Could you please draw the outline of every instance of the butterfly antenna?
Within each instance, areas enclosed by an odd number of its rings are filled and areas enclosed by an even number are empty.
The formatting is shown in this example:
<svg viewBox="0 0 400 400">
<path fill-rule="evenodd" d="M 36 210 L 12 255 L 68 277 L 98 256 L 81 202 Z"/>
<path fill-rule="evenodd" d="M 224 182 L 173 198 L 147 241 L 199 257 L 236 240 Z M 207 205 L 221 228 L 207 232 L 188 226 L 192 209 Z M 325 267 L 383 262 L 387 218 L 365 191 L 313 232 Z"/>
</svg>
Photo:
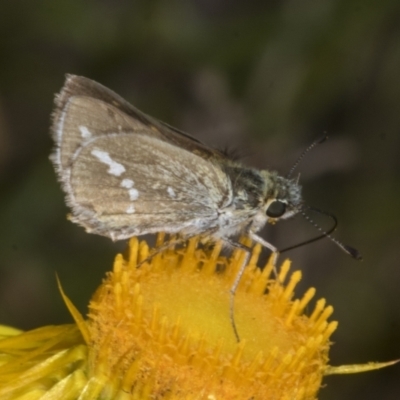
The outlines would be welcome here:
<svg viewBox="0 0 400 400">
<path fill-rule="evenodd" d="M 293 174 L 293 173 L 297 168 L 301 162 L 304 158 L 306 154 L 316 146 L 322 143 L 328 139 L 328 136 L 325 132 L 324 135 L 321 137 L 315 140 L 306 148 L 298 158 L 294 164 L 291 168 L 287 176 L 289 180 Z"/>
<path fill-rule="evenodd" d="M 323 236 L 328 238 L 342 250 L 348 255 L 357 260 L 362 260 L 362 257 L 360 253 L 354 248 L 350 246 L 346 245 L 342 243 L 338 240 L 330 235 L 329 233 L 324 231 L 306 214 L 304 210 L 301 210 L 300 212 L 304 218 L 320 232 Z M 311 209 L 314 211 L 319 212 L 323 214 L 325 214 L 326 213 L 320 211 L 320 210 L 315 209 Z"/>
</svg>

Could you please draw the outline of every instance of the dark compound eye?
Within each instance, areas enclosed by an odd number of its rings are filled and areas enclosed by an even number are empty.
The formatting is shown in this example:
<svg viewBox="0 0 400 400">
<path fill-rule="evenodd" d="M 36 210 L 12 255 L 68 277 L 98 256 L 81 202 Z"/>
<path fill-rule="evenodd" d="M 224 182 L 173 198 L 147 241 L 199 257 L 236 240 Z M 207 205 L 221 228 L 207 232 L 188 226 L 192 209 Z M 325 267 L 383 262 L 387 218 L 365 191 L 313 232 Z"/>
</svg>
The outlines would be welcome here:
<svg viewBox="0 0 400 400">
<path fill-rule="evenodd" d="M 287 204 L 278 200 L 276 200 L 271 203 L 266 211 L 266 215 L 269 217 L 274 218 L 278 218 L 282 216 L 285 213 Z"/>
</svg>

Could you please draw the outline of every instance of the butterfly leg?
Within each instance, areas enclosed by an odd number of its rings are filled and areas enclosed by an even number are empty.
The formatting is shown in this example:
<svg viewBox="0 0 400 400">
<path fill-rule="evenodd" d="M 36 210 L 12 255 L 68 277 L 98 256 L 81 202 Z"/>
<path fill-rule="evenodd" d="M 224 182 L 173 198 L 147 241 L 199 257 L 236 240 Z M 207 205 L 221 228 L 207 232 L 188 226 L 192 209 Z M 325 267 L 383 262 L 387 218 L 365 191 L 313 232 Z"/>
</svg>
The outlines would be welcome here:
<svg viewBox="0 0 400 400">
<path fill-rule="evenodd" d="M 249 231 L 249 237 L 254 241 L 260 244 L 264 247 L 268 249 L 272 252 L 272 262 L 274 273 L 276 278 L 278 278 L 278 275 L 276 267 L 277 260 L 279 256 L 279 250 L 274 246 L 273 245 L 254 233 L 254 232 Z"/>
<path fill-rule="evenodd" d="M 240 342 L 240 338 L 236 324 L 235 319 L 234 307 L 235 303 L 235 295 L 239 284 L 245 269 L 250 259 L 252 249 L 248 246 L 236 241 L 231 241 L 230 239 L 224 238 L 224 241 L 232 247 L 238 248 L 244 251 L 246 254 L 241 266 L 230 289 L 230 318 L 233 330 L 237 341 Z M 250 238 L 254 241 L 271 250 L 273 259 L 272 261 L 275 274 L 277 277 L 276 263 L 279 253 L 277 248 L 254 233 L 249 230 L 248 234 Z"/>
<path fill-rule="evenodd" d="M 229 306 L 231 324 L 233 329 L 236 340 L 240 343 L 240 338 L 236 324 L 235 320 L 234 305 L 235 294 L 241 278 L 243 274 L 245 268 L 249 261 L 251 253 L 251 248 L 239 242 L 231 240 L 227 238 L 222 239 L 230 246 L 235 248 L 239 248 L 245 252 L 245 257 L 240 268 L 238 273 L 235 278 L 234 282 L 230 290 L 230 308 Z"/>
</svg>

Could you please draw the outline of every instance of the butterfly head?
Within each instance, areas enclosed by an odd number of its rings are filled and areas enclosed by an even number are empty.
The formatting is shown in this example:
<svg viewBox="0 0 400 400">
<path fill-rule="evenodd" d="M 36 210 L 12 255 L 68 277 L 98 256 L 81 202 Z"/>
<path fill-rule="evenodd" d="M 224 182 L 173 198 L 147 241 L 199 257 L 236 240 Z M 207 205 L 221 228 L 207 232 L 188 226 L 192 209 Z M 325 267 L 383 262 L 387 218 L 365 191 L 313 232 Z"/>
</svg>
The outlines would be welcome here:
<svg viewBox="0 0 400 400">
<path fill-rule="evenodd" d="M 262 174 L 265 180 L 266 184 L 264 212 L 268 222 L 273 223 L 277 222 L 280 219 L 286 219 L 292 216 L 301 210 L 302 205 L 301 188 L 297 181 L 279 176 L 277 173 L 268 171 L 261 171 Z"/>
</svg>

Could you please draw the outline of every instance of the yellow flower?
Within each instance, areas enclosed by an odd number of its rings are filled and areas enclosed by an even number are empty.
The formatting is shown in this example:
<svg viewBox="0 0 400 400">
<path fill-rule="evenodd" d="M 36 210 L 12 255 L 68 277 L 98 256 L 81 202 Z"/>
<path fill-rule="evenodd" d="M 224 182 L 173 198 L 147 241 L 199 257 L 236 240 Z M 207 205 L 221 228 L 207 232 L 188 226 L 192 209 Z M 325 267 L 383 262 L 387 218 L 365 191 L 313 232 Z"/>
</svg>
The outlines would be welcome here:
<svg viewBox="0 0 400 400">
<path fill-rule="evenodd" d="M 337 327 L 337 322 L 327 321 L 334 309 L 321 298 L 307 316 L 304 312 L 316 291 L 312 287 L 299 299 L 294 299 L 293 290 L 302 277 L 299 271 L 290 274 L 290 261 L 284 261 L 276 280 L 272 273 L 274 267 L 268 263 L 262 270 L 256 265 L 261 248 L 256 245 L 235 296 L 235 322 L 242 341 L 236 341 L 229 311 L 230 289 L 244 256 L 242 251 L 236 250 L 229 259 L 220 254 L 222 243 L 217 243 L 211 251 L 199 247 L 198 238 L 191 239 L 183 249 L 168 248 L 149 259 L 149 250 L 146 243 L 132 238 L 129 247 L 129 258 L 117 254 L 113 269 L 93 296 L 88 317 L 84 319 L 64 294 L 64 299 L 76 322 L 70 325 L 44 327 L 26 333 L 0 326 L 0 399 L 113 399 L 117 400 L 134 399 L 263 399 L 315 399 L 324 375 L 376 369 L 393 363 L 380 363 L 355 366 L 332 367 L 328 365 L 329 338 Z M 162 245 L 164 235 L 159 235 L 156 248 Z M 137 264 L 147 259 L 138 269 Z"/>
</svg>

